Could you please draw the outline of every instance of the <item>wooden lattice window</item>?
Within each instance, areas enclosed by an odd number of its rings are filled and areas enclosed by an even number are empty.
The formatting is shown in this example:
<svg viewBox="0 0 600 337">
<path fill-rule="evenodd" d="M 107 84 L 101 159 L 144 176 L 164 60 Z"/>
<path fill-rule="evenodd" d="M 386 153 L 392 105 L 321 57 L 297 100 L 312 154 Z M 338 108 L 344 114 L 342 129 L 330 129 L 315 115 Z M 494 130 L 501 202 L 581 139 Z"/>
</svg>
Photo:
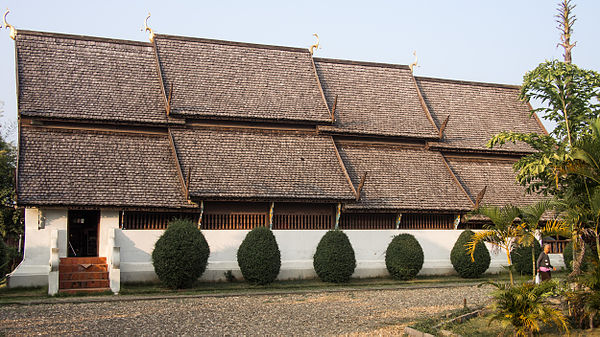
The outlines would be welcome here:
<svg viewBox="0 0 600 337">
<path fill-rule="evenodd" d="M 230 213 L 228 214 L 204 214 L 202 220 L 201 228 L 208 230 L 245 230 L 252 229 L 256 227 L 268 225 L 268 215 L 261 213 Z"/>
<path fill-rule="evenodd" d="M 122 228 L 129 230 L 165 230 L 169 222 L 174 219 L 179 218 L 189 219 L 195 223 L 198 221 L 198 214 L 190 213 L 168 212 L 131 212 L 125 211 L 122 220 Z"/>
<path fill-rule="evenodd" d="M 400 229 L 454 229 L 454 222 L 455 216 L 451 215 L 425 214 L 403 214 L 399 228 Z"/>
<path fill-rule="evenodd" d="M 396 214 L 390 213 L 370 213 L 372 214 L 364 213 L 343 213 L 340 218 L 339 229 L 395 229 Z"/>
<path fill-rule="evenodd" d="M 273 218 L 273 229 L 284 230 L 326 230 L 332 228 L 332 215 L 328 214 L 275 214 Z"/>
</svg>

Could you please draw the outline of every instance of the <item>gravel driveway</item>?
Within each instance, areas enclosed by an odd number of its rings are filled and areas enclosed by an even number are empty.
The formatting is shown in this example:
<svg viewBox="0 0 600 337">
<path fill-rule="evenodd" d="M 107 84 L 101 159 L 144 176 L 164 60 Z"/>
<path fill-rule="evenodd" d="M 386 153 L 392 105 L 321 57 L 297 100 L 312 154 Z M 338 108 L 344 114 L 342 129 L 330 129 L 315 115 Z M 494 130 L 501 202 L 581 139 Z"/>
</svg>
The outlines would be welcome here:
<svg viewBox="0 0 600 337">
<path fill-rule="evenodd" d="M 277 295 L 256 295 L 225 297 L 211 297 L 89 303 L 72 303 L 29 305 L 14 305 L 0 307 L 0 334 L 13 335 L 163 335 L 225 336 L 259 336 L 290 335 L 324 336 L 347 335 L 356 336 L 379 335 L 399 335 L 407 324 L 422 317 L 461 307 L 465 297 L 470 305 L 481 305 L 488 301 L 489 287 L 462 286 L 447 288 L 399 289 Z"/>
</svg>

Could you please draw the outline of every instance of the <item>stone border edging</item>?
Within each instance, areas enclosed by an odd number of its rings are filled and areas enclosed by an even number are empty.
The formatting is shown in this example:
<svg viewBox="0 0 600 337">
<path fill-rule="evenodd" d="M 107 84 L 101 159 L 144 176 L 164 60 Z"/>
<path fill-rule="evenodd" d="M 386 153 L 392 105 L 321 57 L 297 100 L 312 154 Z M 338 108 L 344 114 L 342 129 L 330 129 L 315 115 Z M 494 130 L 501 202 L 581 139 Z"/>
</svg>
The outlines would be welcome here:
<svg viewBox="0 0 600 337">
<path fill-rule="evenodd" d="M 91 296 L 68 298 L 51 298 L 39 300 L 17 300 L 0 303 L 0 306 L 11 305 L 30 305 L 53 304 L 93 303 L 127 301 L 144 301 L 168 299 L 207 298 L 214 298 L 246 296 L 284 295 L 325 293 L 368 291 L 426 289 L 463 287 L 475 286 L 478 284 L 472 283 L 451 283 L 442 285 L 428 285 L 408 286 L 386 287 L 343 288 L 327 289 L 316 289 L 281 291 L 231 292 L 211 293 L 176 295 L 150 295 L 146 296 L 140 295 L 124 295 L 102 296 L 95 297 Z"/>
<path fill-rule="evenodd" d="M 485 308 L 479 309 L 472 312 L 467 313 L 454 318 L 447 321 L 442 322 L 438 324 L 433 327 L 434 329 L 438 329 L 443 326 L 452 323 L 459 321 L 461 323 L 469 320 L 480 315 L 484 312 Z M 434 335 L 420 331 L 416 329 L 407 326 L 404 330 L 404 333 L 410 336 L 415 337 L 435 337 Z M 461 336 L 450 331 L 446 330 L 440 330 L 440 333 L 445 336 L 461 337 Z"/>
</svg>

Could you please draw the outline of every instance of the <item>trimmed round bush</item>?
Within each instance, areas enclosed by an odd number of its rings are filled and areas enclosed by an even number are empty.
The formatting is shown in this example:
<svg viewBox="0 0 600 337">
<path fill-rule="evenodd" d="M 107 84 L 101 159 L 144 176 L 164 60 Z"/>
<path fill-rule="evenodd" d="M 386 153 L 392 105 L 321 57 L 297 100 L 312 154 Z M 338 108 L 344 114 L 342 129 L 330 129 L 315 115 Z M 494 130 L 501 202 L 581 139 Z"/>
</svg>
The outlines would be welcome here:
<svg viewBox="0 0 600 337">
<path fill-rule="evenodd" d="M 2 240 L 0 236 L 0 279 L 4 277 L 8 272 L 8 261 L 9 263 L 8 251 L 7 247 L 3 240 Z"/>
<path fill-rule="evenodd" d="M 488 250 L 484 243 L 480 242 L 476 245 L 475 250 L 473 255 L 474 261 L 471 259 L 471 255 L 468 253 L 465 245 L 469 242 L 474 234 L 471 230 L 464 230 L 455 243 L 450 255 L 451 262 L 455 270 L 456 270 L 460 277 L 465 278 L 480 278 L 490 265 L 491 258 Z"/>
<path fill-rule="evenodd" d="M 391 276 L 400 280 L 409 280 L 414 278 L 422 268 L 424 260 L 424 254 L 422 248 L 419 243 L 413 235 L 405 233 L 395 236 L 387 247 L 385 259 L 387 269 Z"/>
<path fill-rule="evenodd" d="M 191 287 L 198 278 L 202 275 L 206 268 L 210 250 L 207 241 L 202 233 L 192 221 L 185 219 L 176 219 L 171 222 L 156 243 L 152 255 L 153 266 L 160 281 L 166 286 L 174 289 Z"/>
<path fill-rule="evenodd" d="M 513 267 L 516 272 L 522 275 L 532 275 L 533 269 L 532 263 L 533 265 L 532 257 L 531 246 L 517 246 L 511 251 L 510 255 Z M 542 250 L 541 246 L 537 240 L 534 240 L 534 252 L 535 260 L 536 262 Z"/>
<path fill-rule="evenodd" d="M 237 260 L 243 276 L 248 282 L 255 284 L 267 284 L 273 282 L 279 273 L 281 264 L 280 253 L 275 237 L 270 229 L 266 227 L 256 227 L 248 233 L 238 249 L 237 254 Z"/>
<path fill-rule="evenodd" d="M 320 240 L 313 258 L 313 263 L 314 269 L 320 279 L 325 282 L 339 283 L 348 282 L 356 267 L 356 263 L 355 254 L 351 244 L 346 234 L 339 230 L 330 230 Z"/>
<path fill-rule="evenodd" d="M 563 255 L 564 263 L 568 272 L 572 272 L 573 252 L 573 246 L 572 241 L 567 243 L 563 250 Z M 586 242 L 585 253 L 584 258 L 582 263 L 581 270 L 584 271 L 588 268 L 589 265 L 595 258 L 594 254 L 589 246 Z"/>
</svg>

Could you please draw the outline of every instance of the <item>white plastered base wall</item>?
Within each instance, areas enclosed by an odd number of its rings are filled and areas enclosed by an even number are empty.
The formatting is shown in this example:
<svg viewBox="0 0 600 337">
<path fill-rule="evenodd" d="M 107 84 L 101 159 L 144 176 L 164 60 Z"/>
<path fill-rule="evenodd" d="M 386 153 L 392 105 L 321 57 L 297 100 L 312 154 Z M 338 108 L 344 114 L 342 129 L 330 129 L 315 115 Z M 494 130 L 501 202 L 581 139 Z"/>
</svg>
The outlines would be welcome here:
<svg viewBox="0 0 600 337">
<path fill-rule="evenodd" d="M 393 236 L 403 233 L 409 233 L 415 236 L 423 248 L 425 260 L 420 275 L 434 275 L 455 274 L 450 259 L 450 252 L 462 230 L 345 230 L 355 251 L 357 266 L 353 277 L 360 278 L 384 276 L 388 275 L 385 265 L 385 251 Z M 67 209 L 45 209 L 41 211 L 44 228 L 38 229 L 38 209 L 28 207 L 25 211 L 25 259 L 9 277 L 9 287 L 28 286 L 43 286 L 48 284 L 51 230 L 56 229 L 59 235 L 59 257 L 67 257 Z M 162 230 L 116 230 L 115 244 L 120 247 L 121 282 L 136 282 L 153 281 L 157 279 L 151 260 L 151 254 L 155 243 L 163 232 Z M 303 279 L 316 277 L 312 264 L 312 259 L 318 243 L 326 230 L 275 230 L 274 234 L 280 248 L 282 264 L 278 279 Z M 218 281 L 225 280 L 225 272 L 231 270 L 236 278 L 242 278 L 236 259 L 237 249 L 249 231 L 245 230 L 203 230 L 211 250 L 207 269 L 200 279 L 210 281 Z M 119 226 L 119 213 L 115 211 L 102 211 L 99 230 L 99 256 L 108 256 L 108 231 Z M 490 248 L 492 259 L 488 273 L 498 273 L 506 263 L 506 255 L 502 252 L 495 252 Z M 564 266 L 562 255 L 552 254 L 551 259 L 555 266 Z"/>
<path fill-rule="evenodd" d="M 53 230 L 57 230 L 58 236 L 59 258 L 67 257 L 67 229 L 68 213 L 67 209 L 47 209 L 25 208 L 25 238 L 24 259 L 14 271 L 9 275 L 8 282 L 8 287 L 25 287 L 44 286 L 48 285 L 48 275 L 50 271 L 50 255 L 51 233 Z M 108 250 L 108 236 L 110 228 L 118 228 L 119 224 L 119 215 L 118 211 L 101 211 L 101 217 L 99 227 L 99 256 L 107 256 Z"/>
</svg>

